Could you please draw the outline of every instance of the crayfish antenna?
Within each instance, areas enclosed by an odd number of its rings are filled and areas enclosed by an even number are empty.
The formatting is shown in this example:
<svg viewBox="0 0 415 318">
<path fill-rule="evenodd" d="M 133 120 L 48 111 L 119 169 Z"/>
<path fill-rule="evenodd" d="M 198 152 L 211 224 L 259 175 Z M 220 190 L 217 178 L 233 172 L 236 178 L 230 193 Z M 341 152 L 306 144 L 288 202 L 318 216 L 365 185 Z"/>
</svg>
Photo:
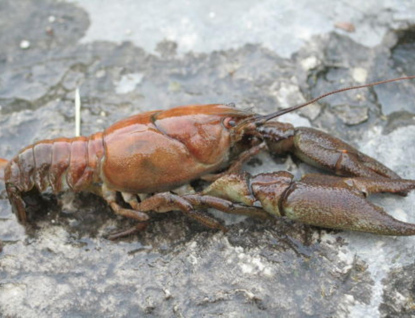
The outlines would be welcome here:
<svg viewBox="0 0 415 318">
<path fill-rule="evenodd" d="M 326 93 L 307 102 L 302 104 L 286 108 L 267 115 L 260 115 L 255 118 L 254 121 L 257 126 L 263 125 L 266 122 L 272 119 L 283 115 L 290 112 L 297 110 L 306 106 L 314 103 L 328 96 L 342 92 L 352 90 L 370 87 L 376 86 L 382 84 L 398 81 L 406 80 L 415 79 L 415 75 L 409 76 L 380 81 L 371 83 L 357 86 L 348 87 L 340 89 Z"/>
</svg>

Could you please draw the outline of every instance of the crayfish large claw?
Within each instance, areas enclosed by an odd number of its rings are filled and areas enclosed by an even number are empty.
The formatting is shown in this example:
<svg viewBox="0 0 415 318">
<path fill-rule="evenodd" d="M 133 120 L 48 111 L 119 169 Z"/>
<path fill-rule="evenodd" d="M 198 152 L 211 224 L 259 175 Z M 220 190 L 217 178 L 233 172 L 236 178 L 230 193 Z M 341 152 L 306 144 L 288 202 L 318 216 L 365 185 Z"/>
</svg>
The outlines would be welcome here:
<svg viewBox="0 0 415 318">
<path fill-rule="evenodd" d="M 312 128 L 302 127 L 295 128 L 291 125 L 277 122 L 270 122 L 258 128 L 271 153 L 278 154 L 290 152 L 303 161 L 313 166 L 327 170 L 341 176 L 401 179 L 396 173 L 376 160 L 364 154 L 345 142 L 324 132 Z"/>
<path fill-rule="evenodd" d="M 390 192 L 395 193 L 415 189 L 415 181 L 409 180 L 397 180 L 387 179 L 379 180 L 367 178 L 343 178 L 319 175 L 312 175 L 292 184 L 281 203 L 283 212 L 288 218 L 309 224 L 321 227 L 367 232 L 384 235 L 395 235 L 400 236 L 415 235 L 415 224 L 405 223 L 390 216 L 380 207 L 366 200 L 366 194 L 380 192 Z"/>
<path fill-rule="evenodd" d="M 354 178 L 344 178 L 319 174 L 310 174 L 305 176 L 299 181 L 293 181 L 293 175 L 287 172 L 277 172 L 251 176 L 247 174 L 233 174 L 222 177 L 212 184 L 202 192 L 204 196 L 216 196 L 233 203 L 232 213 L 236 213 L 245 206 L 256 207 L 261 206 L 267 213 L 277 216 L 282 216 L 311 225 L 328 228 L 368 232 L 377 234 L 402 236 L 409 235 L 415 235 L 415 224 L 406 223 L 395 219 L 387 214 L 382 208 L 366 200 L 367 194 L 384 192 L 393 193 L 403 193 L 415 189 L 415 180 L 358 177 Z M 230 210 L 223 205 L 214 207 L 226 212 Z"/>
</svg>

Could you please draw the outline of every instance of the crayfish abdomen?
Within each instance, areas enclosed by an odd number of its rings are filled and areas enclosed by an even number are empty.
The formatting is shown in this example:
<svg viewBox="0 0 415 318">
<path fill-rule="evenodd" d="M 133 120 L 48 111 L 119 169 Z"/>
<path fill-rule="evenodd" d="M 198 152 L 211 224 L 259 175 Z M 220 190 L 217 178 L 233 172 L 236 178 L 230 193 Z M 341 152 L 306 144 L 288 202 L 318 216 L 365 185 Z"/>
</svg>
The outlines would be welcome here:
<svg viewBox="0 0 415 318">
<path fill-rule="evenodd" d="M 88 137 L 62 138 L 51 140 L 44 140 L 36 143 L 25 148 L 6 165 L 4 172 L 4 177 L 6 185 L 6 190 L 14 210 L 20 222 L 25 223 L 26 218 L 25 204 L 21 196 L 22 193 L 27 192 L 35 188 L 40 192 L 44 191 L 50 186 L 54 193 L 58 193 L 62 191 L 69 190 L 77 191 L 88 190 L 92 192 L 93 185 L 100 180 L 99 166 L 104 153 L 102 133 L 98 133 Z"/>
</svg>

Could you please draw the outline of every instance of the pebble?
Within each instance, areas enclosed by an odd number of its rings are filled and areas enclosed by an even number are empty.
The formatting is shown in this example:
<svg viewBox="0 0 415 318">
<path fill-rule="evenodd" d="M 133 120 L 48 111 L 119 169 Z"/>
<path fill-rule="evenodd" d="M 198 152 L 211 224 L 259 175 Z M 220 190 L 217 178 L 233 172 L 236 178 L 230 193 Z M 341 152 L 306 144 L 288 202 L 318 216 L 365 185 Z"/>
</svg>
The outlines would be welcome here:
<svg viewBox="0 0 415 318">
<path fill-rule="evenodd" d="M 22 49 L 26 49 L 30 48 L 30 42 L 26 40 L 22 40 L 20 43 L 20 48 Z"/>
</svg>

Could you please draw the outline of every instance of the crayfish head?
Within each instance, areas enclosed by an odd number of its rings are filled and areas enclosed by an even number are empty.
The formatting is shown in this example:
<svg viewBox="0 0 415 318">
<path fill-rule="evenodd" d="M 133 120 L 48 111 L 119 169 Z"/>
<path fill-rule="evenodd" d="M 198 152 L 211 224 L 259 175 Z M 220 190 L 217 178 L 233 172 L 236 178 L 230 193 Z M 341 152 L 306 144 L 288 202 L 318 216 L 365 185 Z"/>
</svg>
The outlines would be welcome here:
<svg viewBox="0 0 415 318">
<path fill-rule="evenodd" d="M 241 121 L 252 115 L 246 111 L 236 109 L 233 104 L 211 104 L 209 105 L 191 105 L 179 107 L 162 112 L 153 116 L 153 122 L 156 128 L 165 135 L 176 140 L 181 142 L 191 154 L 195 158 L 202 164 L 215 165 L 219 163 L 227 162 L 227 158 L 229 154 L 229 149 L 243 137 L 235 129 Z"/>
<path fill-rule="evenodd" d="M 248 114 L 244 117 L 225 117 L 222 123 L 225 128 L 229 134 L 230 146 L 229 144 L 230 152 L 230 160 L 237 158 L 240 154 L 257 145 L 261 142 L 261 138 L 257 132 L 257 128 L 253 119 L 257 116 L 254 114 Z"/>
</svg>

